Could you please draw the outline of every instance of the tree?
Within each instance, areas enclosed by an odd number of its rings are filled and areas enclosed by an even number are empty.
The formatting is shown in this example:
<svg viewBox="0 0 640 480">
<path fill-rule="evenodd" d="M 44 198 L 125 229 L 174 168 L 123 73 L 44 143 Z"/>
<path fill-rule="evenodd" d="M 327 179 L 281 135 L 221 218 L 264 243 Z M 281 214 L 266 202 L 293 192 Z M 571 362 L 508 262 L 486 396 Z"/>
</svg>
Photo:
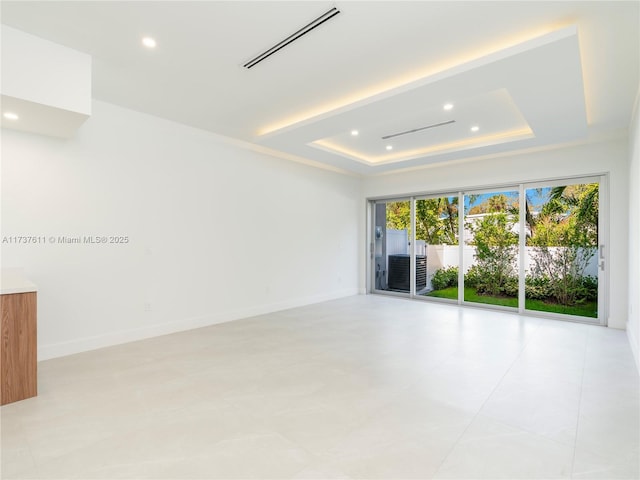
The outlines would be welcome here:
<svg viewBox="0 0 640 480">
<path fill-rule="evenodd" d="M 442 242 L 440 243 L 458 244 L 458 210 L 459 212 L 458 205 L 459 199 L 456 195 L 456 197 L 441 197 L 439 202 L 443 203 L 446 211 L 446 216 L 448 227 L 448 242 Z"/>
<path fill-rule="evenodd" d="M 516 275 L 516 263 L 518 248 L 518 234 L 513 231 L 512 226 L 518 221 L 513 216 L 503 212 L 499 212 L 486 215 L 477 222 L 466 224 L 473 234 L 473 239 L 470 243 L 475 246 L 476 269 L 478 274 L 478 279 L 476 286 L 478 293 L 484 293 L 492 295 L 504 294 L 508 281 Z"/>
<path fill-rule="evenodd" d="M 430 244 L 457 244 L 458 218 L 458 197 L 441 197 L 439 198 L 416 200 L 416 238 Z M 401 202 L 391 202 L 386 205 L 387 229 L 404 230 L 410 231 L 411 224 L 410 211 L 410 202 L 405 201 Z"/>
<path fill-rule="evenodd" d="M 501 212 L 505 212 L 517 214 L 519 207 L 517 199 L 515 200 L 510 200 L 508 196 L 502 193 L 496 194 L 489 197 L 480 204 L 470 207 L 468 214 L 471 215 L 491 213 Z M 474 203 L 477 199 L 479 195 L 469 195 L 470 203 Z"/>
<path fill-rule="evenodd" d="M 589 248 L 597 246 L 598 242 L 598 183 L 554 187 L 551 191 L 548 199 L 542 207 L 536 219 L 529 224 L 533 235 L 527 240 L 527 244 L 532 246 L 565 247 L 575 246 Z"/>
<path fill-rule="evenodd" d="M 554 187 L 551 192 L 550 198 L 550 202 L 555 202 L 560 208 L 564 207 L 570 217 L 575 219 L 573 226 L 574 231 L 572 237 L 573 242 L 579 241 L 584 245 L 596 246 L 598 242 L 599 195 L 599 183 L 593 183 L 591 184 L 580 184 L 565 186 Z"/>
<path fill-rule="evenodd" d="M 535 234 L 537 224 L 537 220 L 532 211 L 532 201 L 530 197 L 530 191 L 534 192 L 538 195 L 542 195 L 543 189 L 541 188 L 527 190 L 525 194 L 525 221 L 529 228 L 530 236 L 534 236 Z"/>
<path fill-rule="evenodd" d="M 438 198 L 419 200 L 416 203 L 416 238 L 423 240 L 432 245 L 439 244 L 457 244 L 458 206 L 458 197 L 440 197 Z"/>
<path fill-rule="evenodd" d="M 416 239 L 423 240 L 428 244 L 437 244 L 444 234 L 443 222 L 440 221 L 440 210 L 439 199 L 425 199 L 416 201 Z"/>
<path fill-rule="evenodd" d="M 391 202 L 386 204 L 386 229 L 403 230 L 409 230 L 411 222 L 410 219 L 410 202 L 406 201 L 400 202 Z"/>
</svg>

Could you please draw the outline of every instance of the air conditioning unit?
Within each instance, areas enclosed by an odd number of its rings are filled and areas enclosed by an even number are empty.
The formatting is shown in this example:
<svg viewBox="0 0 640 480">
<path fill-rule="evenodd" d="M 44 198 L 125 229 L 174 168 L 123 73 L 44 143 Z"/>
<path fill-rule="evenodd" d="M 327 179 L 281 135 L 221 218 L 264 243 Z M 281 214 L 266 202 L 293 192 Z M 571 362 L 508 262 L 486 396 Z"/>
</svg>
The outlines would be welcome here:
<svg viewBox="0 0 640 480">
<path fill-rule="evenodd" d="M 410 255 L 406 254 L 388 255 L 388 288 L 391 290 L 406 291 L 410 291 Z M 427 280 L 427 267 L 426 256 L 422 255 L 416 255 L 416 291 L 426 288 Z"/>
</svg>

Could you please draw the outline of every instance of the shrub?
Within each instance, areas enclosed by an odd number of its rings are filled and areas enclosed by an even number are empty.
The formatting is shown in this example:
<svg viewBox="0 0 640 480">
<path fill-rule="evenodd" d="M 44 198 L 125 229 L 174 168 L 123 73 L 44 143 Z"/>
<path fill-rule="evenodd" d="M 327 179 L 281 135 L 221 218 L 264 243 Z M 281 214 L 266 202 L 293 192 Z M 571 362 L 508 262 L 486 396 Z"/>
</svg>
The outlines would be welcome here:
<svg viewBox="0 0 640 480">
<path fill-rule="evenodd" d="M 578 277 L 568 276 L 559 280 L 553 280 L 547 276 L 534 276 L 528 275 L 525 280 L 526 288 L 526 298 L 530 299 L 551 301 L 563 304 L 562 302 L 569 298 L 573 299 L 571 304 L 579 304 L 588 301 L 593 301 L 597 300 L 598 284 L 597 278 L 590 276 L 582 276 Z M 558 285 L 566 287 L 561 290 L 562 295 L 558 297 Z"/>
<path fill-rule="evenodd" d="M 583 293 L 585 300 L 589 301 L 593 301 L 597 300 L 598 288 L 598 280 L 596 277 L 588 276 L 582 276 L 582 283 L 581 288 L 582 286 Z"/>
<path fill-rule="evenodd" d="M 472 265 L 467 271 L 464 276 L 465 286 L 473 288 L 477 287 L 482 275 L 481 268 L 477 265 Z"/>
<path fill-rule="evenodd" d="M 476 282 L 475 288 L 477 293 L 482 295 L 497 296 L 502 295 L 512 297 L 518 297 L 519 282 L 517 276 L 510 276 L 502 278 L 502 285 L 496 285 L 490 277 L 479 277 Z"/>
<path fill-rule="evenodd" d="M 539 246 L 534 249 L 535 254 L 533 258 L 532 273 L 534 277 L 548 279 L 550 296 L 559 304 L 569 306 L 584 302 L 588 296 L 597 297 L 597 281 L 592 278 L 583 275 L 590 260 L 596 253 L 595 247 L 584 247 L 577 245 L 552 248 L 545 246 Z"/>
<path fill-rule="evenodd" d="M 458 266 L 450 266 L 452 267 L 438 269 L 434 274 L 431 280 L 431 285 L 434 290 L 440 290 L 458 285 Z"/>
<path fill-rule="evenodd" d="M 537 300 L 544 300 L 549 299 L 552 295 L 551 284 L 550 279 L 546 276 L 530 276 L 530 275 L 525 278 L 525 296 L 530 299 Z"/>
<path fill-rule="evenodd" d="M 473 239 L 471 244 L 475 246 L 475 257 L 478 269 L 478 275 L 476 283 L 476 289 L 479 294 L 498 295 L 505 294 L 506 285 L 516 273 L 515 267 L 518 250 L 518 235 L 511 230 L 516 219 L 511 218 L 505 213 L 500 212 L 486 215 L 479 221 L 473 224 L 469 223 L 468 227 L 473 233 Z"/>
<path fill-rule="evenodd" d="M 517 276 L 512 276 L 505 279 L 504 285 L 502 289 L 502 293 L 507 296 L 516 297 L 518 296 L 519 286 L 519 281 Z"/>
</svg>

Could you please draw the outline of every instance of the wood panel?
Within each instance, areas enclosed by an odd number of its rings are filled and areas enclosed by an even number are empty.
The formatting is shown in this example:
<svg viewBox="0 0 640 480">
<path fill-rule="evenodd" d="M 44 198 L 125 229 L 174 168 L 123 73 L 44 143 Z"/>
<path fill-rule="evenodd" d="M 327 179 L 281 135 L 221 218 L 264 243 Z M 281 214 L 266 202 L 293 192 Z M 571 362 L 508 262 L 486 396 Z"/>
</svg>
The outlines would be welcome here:
<svg viewBox="0 0 640 480">
<path fill-rule="evenodd" d="M 37 292 L 0 295 L 1 336 L 0 351 L 0 404 L 2 405 L 31 397 L 37 395 Z"/>
</svg>

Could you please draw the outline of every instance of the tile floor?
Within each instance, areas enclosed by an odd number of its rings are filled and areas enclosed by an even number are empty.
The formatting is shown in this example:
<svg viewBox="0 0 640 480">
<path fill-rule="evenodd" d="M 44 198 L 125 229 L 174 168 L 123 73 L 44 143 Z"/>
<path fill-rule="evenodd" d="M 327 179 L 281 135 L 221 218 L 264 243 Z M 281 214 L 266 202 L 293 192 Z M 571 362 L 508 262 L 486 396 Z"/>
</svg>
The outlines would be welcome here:
<svg viewBox="0 0 640 480">
<path fill-rule="evenodd" d="M 454 479 L 638 478 L 640 474 L 639 378 L 624 331 L 380 296 L 358 296 L 47 361 L 39 363 L 39 397 L 1 407 L 1 472 L 4 479 L 109 479 L 322 478 Z"/>
</svg>

